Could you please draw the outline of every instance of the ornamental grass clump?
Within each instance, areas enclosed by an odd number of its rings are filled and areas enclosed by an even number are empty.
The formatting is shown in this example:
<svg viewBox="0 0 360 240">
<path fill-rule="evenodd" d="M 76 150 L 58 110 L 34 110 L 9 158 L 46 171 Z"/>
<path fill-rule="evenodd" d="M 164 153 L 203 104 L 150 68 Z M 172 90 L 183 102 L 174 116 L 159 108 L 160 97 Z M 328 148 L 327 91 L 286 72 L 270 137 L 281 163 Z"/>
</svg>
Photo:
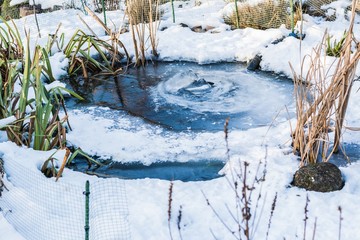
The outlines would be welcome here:
<svg viewBox="0 0 360 240">
<path fill-rule="evenodd" d="M 39 46 L 35 47 L 33 58 L 30 58 L 29 36 L 28 35 L 25 53 L 25 57 L 23 61 L 23 68 L 20 72 L 21 76 L 21 89 L 19 94 L 14 93 L 16 97 L 9 101 L 12 107 L 12 111 L 7 114 L 14 114 L 16 120 L 13 124 L 6 127 L 9 140 L 14 141 L 17 145 L 31 147 L 36 150 L 41 150 L 45 151 L 55 148 L 64 148 L 66 144 L 67 116 L 64 101 L 63 92 L 66 92 L 76 97 L 81 99 L 81 97 L 66 88 L 59 86 L 50 89 L 46 89 L 42 81 L 42 76 L 44 72 L 49 72 L 44 63 L 43 59 L 48 57 L 45 50 Z M 61 108 L 65 111 L 65 116 L 61 117 L 60 112 Z M 33 97 L 28 93 L 31 91 L 35 92 Z"/>
<path fill-rule="evenodd" d="M 65 56 L 70 60 L 68 71 L 70 75 L 74 74 L 81 69 L 84 76 L 86 79 L 88 76 L 88 71 L 93 72 L 100 71 L 104 70 L 111 71 L 111 63 L 108 58 L 105 54 L 103 49 L 111 50 L 112 46 L 106 42 L 97 38 L 93 36 L 88 35 L 81 30 L 77 30 L 71 38 L 66 46 L 65 45 L 64 52 Z M 95 53 L 91 52 L 92 49 L 95 49 L 100 59 L 98 60 L 94 58 Z"/>
<path fill-rule="evenodd" d="M 263 30 L 271 28 L 277 28 L 284 24 L 285 24 L 287 28 L 291 28 L 291 16 L 289 10 L 290 5 L 289 5 L 288 1 L 282 0 L 276 1 L 270 0 L 266 0 L 255 4 L 251 4 L 247 2 L 238 3 L 237 8 L 230 15 L 224 16 L 224 22 L 236 28 L 250 28 L 259 29 Z M 294 23 L 301 19 L 301 10 L 299 7 L 295 7 L 294 18 Z"/>
<path fill-rule="evenodd" d="M 352 10 L 352 16 L 345 40 L 339 56 L 332 65 L 331 69 L 327 69 L 324 65 L 326 54 L 326 39 L 327 35 L 325 34 L 322 42 L 314 51 L 313 56 L 308 56 L 304 58 L 302 65 L 302 70 L 304 67 L 304 63 L 307 57 L 310 57 L 311 64 L 308 71 L 299 75 L 293 70 L 294 76 L 297 113 L 297 123 L 292 135 L 293 152 L 299 154 L 301 158 L 301 165 L 305 165 L 311 163 L 315 163 L 321 160 L 325 162 L 329 160 L 332 154 L 338 152 L 341 148 L 340 141 L 342 134 L 344 120 L 352 87 L 355 80 L 355 73 L 360 57 L 360 49 L 359 42 L 354 39 L 353 31 L 355 12 L 355 1 L 353 1 Z M 332 142 L 330 132 L 334 132 Z M 307 97 L 311 94 L 312 98 Z M 332 143 L 332 149 L 329 148 Z"/>
<path fill-rule="evenodd" d="M 60 86 L 47 90 L 43 83 L 44 80 L 53 81 L 55 80 L 52 74 L 48 50 L 37 45 L 32 53 L 33 57 L 30 56 L 30 38 L 27 34 L 26 45 L 23 44 L 18 30 L 15 24 L 11 26 L 5 21 L 5 26 L 0 28 L 0 119 L 13 117 L 16 120 L 4 127 L 9 140 L 15 142 L 17 145 L 31 147 L 37 150 L 48 150 L 54 148 L 61 148 L 65 147 L 67 126 L 67 116 L 64 101 L 63 92 L 66 92 L 76 97 L 82 98 L 73 92 Z M 59 113 L 62 107 L 66 115 L 61 118 Z M 15 89 L 19 86 L 20 90 Z"/>
</svg>

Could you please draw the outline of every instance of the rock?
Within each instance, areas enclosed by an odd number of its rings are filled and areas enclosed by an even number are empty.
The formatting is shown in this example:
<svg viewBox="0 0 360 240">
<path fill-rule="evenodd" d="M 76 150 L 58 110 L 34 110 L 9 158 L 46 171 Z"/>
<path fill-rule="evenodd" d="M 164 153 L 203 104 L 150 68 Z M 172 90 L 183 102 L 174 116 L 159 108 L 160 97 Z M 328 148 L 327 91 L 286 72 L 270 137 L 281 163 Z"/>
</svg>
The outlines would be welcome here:
<svg viewBox="0 0 360 240">
<path fill-rule="evenodd" d="M 275 45 L 283 41 L 283 40 L 287 37 L 283 36 L 282 37 L 275 40 L 270 43 L 274 45 Z"/>
<path fill-rule="evenodd" d="M 249 71 L 254 71 L 260 68 L 260 64 L 262 59 L 262 56 L 260 55 L 256 55 L 252 60 L 251 59 L 248 65 L 247 68 Z"/>
<path fill-rule="evenodd" d="M 186 28 L 190 27 L 186 24 L 182 23 L 178 24 L 182 27 Z"/>
<path fill-rule="evenodd" d="M 205 27 L 205 31 L 207 31 L 215 29 L 215 27 L 213 26 L 208 25 Z"/>
<path fill-rule="evenodd" d="M 194 32 L 201 33 L 202 33 L 206 31 L 206 30 L 201 27 L 203 26 L 195 26 L 190 29 Z"/>
<path fill-rule="evenodd" d="M 199 33 L 203 33 L 208 31 L 211 30 L 215 29 L 215 27 L 208 25 L 204 27 L 206 28 L 201 27 L 203 26 L 197 25 L 199 26 L 195 26 L 190 29 L 193 31 Z"/>
<path fill-rule="evenodd" d="M 19 9 L 19 15 L 20 17 L 24 17 L 29 15 L 34 14 L 34 8 L 33 6 L 25 5 L 24 6 L 20 6 Z M 35 12 L 37 13 L 41 13 L 41 5 L 35 5 Z"/>
<path fill-rule="evenodd" d="M 307 190 L 321 192 L 328 192 L 340 190 L 344 185 L 344 183 L 340 169 L 332 163 L 324 162 L 320 162 L 322 163 L 311 164 L 301 167 L 294 175 L 292 184 L 297 187 L 301 188 L 305 188 Z"/>
</svg>

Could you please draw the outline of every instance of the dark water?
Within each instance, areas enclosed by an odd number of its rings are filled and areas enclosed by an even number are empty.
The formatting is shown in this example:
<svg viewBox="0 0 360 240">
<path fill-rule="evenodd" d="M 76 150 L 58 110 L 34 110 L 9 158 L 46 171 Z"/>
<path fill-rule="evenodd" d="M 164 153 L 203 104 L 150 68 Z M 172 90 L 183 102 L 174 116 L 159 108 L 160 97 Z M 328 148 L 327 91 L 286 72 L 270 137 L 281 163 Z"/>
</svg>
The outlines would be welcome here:
<svg viewBox="0 0 360 240">
<path fill-rule="evenodd" d="M 87 162 L 83 159 L 79 158 L 69 167 L 74 170 L 84 172 L 88 174 L 106 178 L 111 177 L 115 177 L 123 179 L 132 179 L 153 178 L 167 180 L 195 181 L 204 181 L 213 179 L 223 176 L 218 173 L 223 167 L 225 163 L 221 161 L 213 160 L 204 160 L 190 161 L 185 163 L 177 162 L 158 162 L 147 166 L 140 163 L 123 163 L 115 162 L 105 163 L 105 165 L 97 168 L 95 167 L 88 168 Z"/>
<path fill-rule="evenodd" d="M 133 115 L 138 116 L 150 122 L 172 130 L 180 131 L 184 130 L 217 131 L 222 130 L 226 118 L 231 117 L 230 128 L 247 129 L 270 124 L 279 111 L 283 110 L 279 117 L 281 119 L 286 119 L 285 105 L 291 105 L 293 101 L 293 85 L 290 80 L 269 73 L 253 72 L 248 72 L 243 64 L 229 63 L 202 65 L 193 63 L 171 62 L 173 63 L 163 63 L 149 64 L 146 68 L 130 69 L 126 75 L 112 76 L 104 76 L 92 79 L 71 81 L 72 88 L 86 98 L 86 102 L 78 102 L 74 105 L 89 105 L 106 106 L 113 109 L 124 110 Z"/>
<path fill-rule="evenodd" d="M 341 151 L 340 149 L 338 153 L 332 155 L 329 161 L 329 162 L 334 164 L 340 167 L 340 166 L 343 167 L 347 165 L 347 164 L 351 164 L 353 162 L 359 161 L 360 157 L 360 145 L 353 143 L 343 143 L 342 146 Z"/>
</svg>

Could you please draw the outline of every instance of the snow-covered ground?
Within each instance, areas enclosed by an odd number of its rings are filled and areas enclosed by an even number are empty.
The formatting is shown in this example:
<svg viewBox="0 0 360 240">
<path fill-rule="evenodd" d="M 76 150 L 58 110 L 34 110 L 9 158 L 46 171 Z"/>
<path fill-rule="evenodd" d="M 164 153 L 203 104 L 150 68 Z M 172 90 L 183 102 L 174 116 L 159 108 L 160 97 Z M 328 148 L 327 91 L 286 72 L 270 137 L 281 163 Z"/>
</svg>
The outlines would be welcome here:
<svg viewBox="0 0 360 240">
<path fill-rule="evenodd" d="M 289 186 L 293 175 L 299 165 L 296 157 L 292 155 L 290 145 L 290 129 L 289 122 L 275 121 L 272 127 L 259 127 L 244 131 L 234 130 L 229 133 L 230 160 L 222 171 L 228 176 L 209 181 L 199 182 L 174 182 L 172 201 L 172 216 L 170 223 L 173 239 L 180 239 L 177 227 L 177 218 L 180 205 L 182 210 L 181 229 L 182 239 L 230 239 L 234 238 L 220 220 L 236 232 L 237 226 L 231 213 L 236 214 L 235 195 L 228 182 L 234 172 L 239 170 L 239 160 L 250 162 L 250 181 L 261 159 L 263 167 L 266 158 L 266 180 L 262 186 L 258 185 L 253 194 L 252 210 L 256 208 L 256 198 L 261 189 L 262 195 L 256 216 L 252 216 L 258 223 L 252 239 L 265 239 L 273 199 L 277 192 L 277 200 L 268 239 L 302 239 L 304 230 L 304 211 L 307 195 L 310 200 L 308 204 L 307 239 L 311 239 L 316 218 L 316 239 L 338 239 L 340 220 L 338 206 L 342 207 L 341 239 L 346 240 L 358 239 L 360 235 L 358 224 L 360 220 L 360 210 L 358 206 L 360 199 L 360 162 L 354 159 L 352 164 L 340 168 L 346 181 L 345 186 L 341 191 L 329 193 L 308 192 Z M 320 43 L 326 28 L 336 38 L 340 38 L 349 23 L 344 17 L 343 7 L 349 5 L 351 1 L 343 0 L 333 3 L 338 15 L 336 22 L 328 22 L 304 15 L 304 31 L 306 38 L 301 43 L 301 52 L 299 39 L 288 37 L 276 45 L 270 43 L 287 35 L 290 31 L 284 28 L 263 30 L 246 29 L 230 31 L 230 27 L 224 24 L 221 16 L 229 6 L 223 0 L 204 0 L 200 6 L 195 6 L 195 0 L 184 2 L 175 2 L 175 6 L 182 4 L 182 8 L 176 8 L 176 23 L 172 23 L 170 4 L 165 6 L 160 28 L 166 30 L 158 32 L 160 59 L 166 61 L 180 60 L 197 62 L 202 64 L 223 61 L 247 61 L 257 54 L 262 54 L 262 70 L 271 71 L 291 77 L 290 62 L 298 72 L 302 57 L 312 52 L 313 47 Z M 90 153 L 125 161 L 141 160 L 145 164 L 149 164 L 159 159 L 171 160 L 172 155 L 181 161 L 197 156 L 226 159 L 226 148 L 223 132 L 175 133 L 143 122 L 135 117 L 111 110 L 94 108 L 71 110 L 69 116 L 74 131 L 68 134 L 68 140 Z M 151 179 L 125 180 L 129 217 L 129 223 L 132 239 L 170 239 L 168 224 L 168 203 L 169 181 Z M 48 34 L 53 34 L 61 21 L 60 33 L 65 33 L 65 43 L 78 27 L 89 32 L 76 15 L 81 16 L 97 35 L 107 39 L 102 28 L 90 17 L 77 10 L 65 10 L 45 14 L 37 15 L 42 38 L 38 38 L 34 17 L 30 16 L 15 21 L 25 39 L 23 29 L 30 29 L 31 44 L 46 44 Z M 22 174 L 17 171 L 9 171 L 5 183 L 10 191 L 3 191 L 3 197 L 13 200 L 12 207 L 22 209 L 24 202 L 32 202 L 29 211 L 50 214 L 42 217 L 48 221 L 60 222 L 62 215 L 55 209 L 46 212 L 39 202 L 33 201 L 30 195 L 42 195 L 42 189 L 36 188 L 27 189 L 13 182 Z M 23 166 L 36 175 L 40 166 L 53 152 L 38 152 L 24 148 L 20 148 L 6 141 L 6 136 L 1 135 L 0 151 L 5 163 L 13 161 Z M 0 240 L 26 239 L 26 234 L 21 235 L 15 230 L 23 227 L 15 224 L 11 226 L 7 220 L 9 214 L 27 217 L 15 211 L 11 212 L 1 208 L 0 217 Z M 360 96 L 357 92 L 360 85 L 357 81 L 354 86 L 347 114 L 346 126 L 356 127 L 360 126 Z M 100 181 L 112 183 L 110 179 L 102 179 L 65 169 L 62 177 L 59 182 L 76 187 L 82 186 L 88 178 L 91 182 Z M 62 53 L 56 53 L 50 59 L 56 78 L 66 74 L 67 60 Z M 123 23 L 123 11 L 107 12 L 109 26 L 119 29 Z M 347 143 L 360 144 L 360 135 L 356 132 L 346 131 L 342 139 Z M 196 33 L 178 24 L 183 23 L 191 27 L 200 25 L 214 27 L 213 32 Z M 124 33 L 121 38 L 128 51 L 133 54 L 132 42 L 130 33 Z M 357 22 L 354 28 L 356 38 L 360 39 L 360 16 L 357 16 Z M 39 174 L 37 179 L 42 179 L 43 183 L 53 183 L 55 179 L 48 179 Z M 37 239 L 53 239 L 40 231 Z M 29 220 L 26 226 L 31 229 L 37 226 Z M 206 204 L 205 195 L 218 215 Z M 67 203 L 57 202 L 60 210 Z M 98 116 L 98 110 L 109 114 Z M 58 152 L 60 160 L 65 152 Z M 259 89 L 260 94 L 266 94 L 265 90 Z M 21 201 L 16 198 L 17 193 L 21 195 Z M 360 65 L 356 73 L 360 76 Z M 57 191 L 55 186 L 51 191 Z M 295 121 L 291 119 L 293 127 Z"/>
</svg>

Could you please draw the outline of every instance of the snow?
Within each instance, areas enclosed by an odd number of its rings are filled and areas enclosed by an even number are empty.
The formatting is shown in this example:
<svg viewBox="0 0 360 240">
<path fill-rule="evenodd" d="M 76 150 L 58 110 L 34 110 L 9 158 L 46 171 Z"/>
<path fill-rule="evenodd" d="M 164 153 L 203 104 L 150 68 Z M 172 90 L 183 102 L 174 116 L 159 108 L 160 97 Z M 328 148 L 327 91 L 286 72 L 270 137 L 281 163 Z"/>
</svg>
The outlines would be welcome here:
<svg viewBox="0 0 360 240">
<path fill-rule="evenodd" d="M 13 226 L 9 224 L 3 214 L 2 212 L 0 215 L 0 230 L 2 237 L 6 236 L 6 238 L 6 239 L 19 240 L 25 240 L 24 236 L 23 238 L 19 233 L 17 233 Z M 5 238 L 1 238 L 4 239 L 5 239 Z"/>
<path fill-rule="evenodd" d="M 308 218 L 306 234 L 309 239 L 312 235 L 316 218 L 316 239 L 337 239 L 339 226 L 339 205 L 342 209 L 341 239 L 352 240 L 359 236 L 360 211 L 358 205 L 360 197 L 360 161 L 353 159 L 353 163 L 340 167 L 346 183 L 341 191 L 326 193 L 309 192 L 289 186 L 294 172 L 298 167 L 298 162 L 291 152 L 289 122 L 294 126 L 294 119 L 285 122 L 275 119 L 272 126 L 258 127 L 242 131 L 234 130 L 229 133 L 230 160 L 222 171 L 228 176 L 209 181 L 191 182 L 174 181 L 172 208 L 170 226 L 174 239 L 180 239 L 177 227 L 177 217 L 181 205 L 182 210 L 181 233 L 183 239 L 213 239 L 212 232 L 219 239 L 232 239 L 233 237 L 220 220 L 224 220 L 231 229 L 237 228 L 228 209 L 235 214 L 236 208 L 234 191 L 229 184 L 233 171 L 239 171 L 239 161 L 250 162 L 250 181 L 260 161 L 262 169 L 266 155 L 266 179 L 261 188 L 258 184 L 252 195 L 256 198 L 261 190 L 262 195 L 258 211 L 263 210 L 256 218 L 259 223 L 252 239 L 265 239 L 272 201 L 277 192 L 277 201 L 268 239 L 287 239 L 302 238 L 304 230 L 304 208 L 308 196 Z M 313 48 L 319 44 L 326 30 L 335 39 L 339 39 L 348 25 L 343 8 L 349 5 L 349 1 L 343 0 L 330 4 L 336 10 L 337 18 L 336 22 L 328 22 L 305 15 L 303 28 L 306 38 L 301 42 L 295 38 L 287 37 L 277 45 L 272 42 L 290 34 L 286 28 L 264 30 L 242 29 L 231 31 L 221 18 L 233 6 L 220 0 L 204 0 L 200 6 L 195 6 L 195 1 L 181 2 L 175 1 L 176 9 L 176 23 L 172 22 L 170 3 L 165 4 L 160 29 L 166 29 L 158 32 L 160 60 L 167 61 L 179 60 L 196 62 L 200 64 L 224 61 L 248 61 L 258 54 L 262 56 L 261 69 L 292 77 L 289 62 L 299 73 L 302 57 L 313 53 Z M 175 132 L 147 123 L 140 119 L 122 112 L 99 107 L 70 110 L 69 115 L 73 130 L 67 136 L 69 141 L 90 154 L 123 162 L 141 162 L 146 165 L 159 161 L 180 161 L 199 160 L 204 158 L 226 160 L 226 146 L 223 132 L 196 132 L 189 131 Z M 127 203 L 131 235 L 133 239 L 169 239 L 168 218 L 168 194 L 170 182 L 156 179 L 121 180 L 126 186 Z M 2 193 L 4 199 L 12 199 L 11 205 L 21 210 L 25 200 L 31 203 L 39 216 L 59 224 L 65 221 L 57 209 L 66 205 L 60 201 L 51 209 L 41 209 L 42 189 L 34 187 L 26 189 L 32 182 L 21 182 L 22 173 L 11 167 L 10 162 L 18 163 L 43 183 L 55 186 L 54 180 L 43 177 L 39 170 L 43 162 L 55 151 L 41 152 L 16 146 L 6 141 L 6 137 L 2 131 L 1 136 L 0 151 L 6 167 L 5 183 L 10 190 Z M 78 28 L 91 33 L 80 21 L 78 15 L 84 19 L 97 35 L 106 40 L 103 29 L 90 17 L 77 10 L 64 10 L 38 15 L 39 26 L 43 37 L 39 39 L 34 17 L 30 16 L 15 21 L 24 40 L 24 29 L 30 30 L 31 44 L 46 45 L 47 35 L 55 32 L 60 22 L 59 35 L 65 33 L 65 44 Z M 101 179 L 66 169 L 58 182 L 71 189 L 81 188 L 86 180 L 103 182 L 110 185 L 115 180 Z M 18 233 L 21 226 L 9 222 L 9 212 L 1 208 L 0 215 L 0 240 L 26 239 L 26 234 L 22 236 Z M 64 86 L 60 79 L 66 75 L 68 62 L 63 53 L 54 50 L 50 60 L 56 81 L 47 88 Z M 346 118 L 346 126 L 359 127 L 360 98 L 358 91 L 360 84 L 355 82 Z M 123 10 L 106 13 L 115 24 L 110 26 L 118 30 L 123 23 Z M 158 88 L 171 92 L 188 85 L 189 81 L 175 83 L 171 80 Z M 360 144 L 360 133 L 346 130 L 343 139 L 346 143 Z M 121 39 L 131 55 L 134 55 L 130 33 L 123 33 Z M 189 29 L 195 26 L 215 27 L 206 33 L 195 33 Z M 271 102 L 266 86 L 261 86 L 258 98 Z M 28 228 L 39 227 L 31 219 L 30 212 L 20 216 L 26 219 Z M 64 3 L 60 1 L 38 1 L 45 8 Z M 60 166 L 65 151 L 57 151 L 55 165 Z M 360 39 L 359 15 L 353 33 Z M 14 118 L 0 120 L 0 126 L 11 123 Z M 223 76 L 213 81 L 222 81 L 225 89 L 231 82 L 224 81 Z M 204 107 L 186 102 L 186 107 L 197 109 Z M 218 213 L 218 217 L 206 203 L 205 196 Z M 330 57 L 325 65 L 330 66 L 335 59 Z M 55 188 L 50 190 L 61 196 L 62 191 Z M 182 27 L 180 23 L 187 24 L 190 28 Z M 360 76 L 360 65 L 355 73 Z M 216 104 L 216 112 L 222 107 Z M 256 209 L 254 199 L 251 208 Z M 12 5 L 22 2 L 13 0 Z M 178 98 L 170 101 L 179 103 Z M 42 234 L 38 239 L 46 239 Z"/>
</svg>

